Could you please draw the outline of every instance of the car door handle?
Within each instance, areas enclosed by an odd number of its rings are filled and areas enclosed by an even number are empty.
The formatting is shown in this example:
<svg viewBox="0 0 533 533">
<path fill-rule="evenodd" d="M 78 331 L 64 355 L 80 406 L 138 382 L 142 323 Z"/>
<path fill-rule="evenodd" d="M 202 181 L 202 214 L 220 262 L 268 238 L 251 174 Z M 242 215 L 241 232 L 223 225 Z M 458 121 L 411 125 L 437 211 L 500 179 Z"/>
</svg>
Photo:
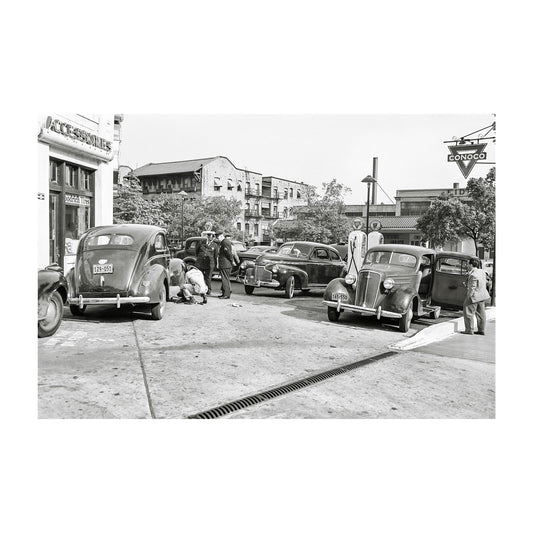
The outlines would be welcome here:
<svg viewBox="0 0 533 533">
<path fill-rule="evenodd" d="M 458 287 L 457 285 L 454 285 L 447 287 L 452 290 L 454 290 L 458 288 Z"/>
</svg>

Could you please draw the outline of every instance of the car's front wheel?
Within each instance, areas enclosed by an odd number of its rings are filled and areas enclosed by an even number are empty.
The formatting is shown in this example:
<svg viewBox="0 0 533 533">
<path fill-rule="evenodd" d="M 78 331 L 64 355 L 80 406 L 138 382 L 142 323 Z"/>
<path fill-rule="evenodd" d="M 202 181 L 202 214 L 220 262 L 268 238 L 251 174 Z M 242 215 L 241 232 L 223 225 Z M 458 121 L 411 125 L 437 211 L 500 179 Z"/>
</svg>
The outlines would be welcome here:
<svg viewBox="0 0 533 533">
<path fill-rule="evenodd" d="M 253 294 L 255 288 L 254 286 L 246 285 L 244 286 L 245 290 L 245 292 L 248 296 L 249 295 Z"/>
<path fill-rule="evenodd" d="M 337 311 L 337 309 L 333 307 L 328 307 L 327 310 L 328 317 L 329 321 L 334 322 L 338 322 L 339 320 L 340 315 L 340 311 Z"/>
<path fill-rule="evenodd" d="M 285 297 L 289 299 L 292 299 L 294 295 L 295 284 L 295 280 L 294 276 L 289 276 L 286 282 L 285 287 Z"/>
<path fill-rule="evenodd" d="M 158 295 L 158 303 L 152 306 L 151 311 L 152 318 L 155 320 L 160 320 L 163 318 L 166 306 L 166 291 L 164 283 L 161 283 L 159 288 Z"/>
<path fill-rule="evenodd" d="M 399 327 L 400 331 L 404 333 L 408 331 L 410 327 L 413 316 L 413 306 L 412 301 L 411 301 L 406 311 L 402 316 L 399 321 Z"/>
<path fill-rule="evenodd" d="M 61 323 L 63 315 L 63 301 L 61 295 L 54 291 L 50 299 L 45 317 L 38 321 L 38 336 L 39 338 L 51 336 L 57 331 Z"/>
</svg>

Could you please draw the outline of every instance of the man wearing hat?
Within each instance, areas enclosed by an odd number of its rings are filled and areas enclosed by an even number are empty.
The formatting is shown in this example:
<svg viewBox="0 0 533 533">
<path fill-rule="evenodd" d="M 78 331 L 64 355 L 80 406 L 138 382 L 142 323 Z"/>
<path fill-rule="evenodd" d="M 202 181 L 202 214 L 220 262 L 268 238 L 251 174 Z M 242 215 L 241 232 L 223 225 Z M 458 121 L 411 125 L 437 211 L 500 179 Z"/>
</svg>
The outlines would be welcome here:
<svg viewBox="0 0 533 533">
<path fill-rule="evenodd" d="M 230 239 L 226 238 L 223 231 L 216 231 L 216 237 L 220 244 L 218 252 L 218 266 L 221 276 L 222 286 L 221 288 L 222 294 L 218 297 L 222 299 L 229 299 L 231 294 L 230 274 L 231 272 L 233 261 L 232 245 Z"/>
</svg>

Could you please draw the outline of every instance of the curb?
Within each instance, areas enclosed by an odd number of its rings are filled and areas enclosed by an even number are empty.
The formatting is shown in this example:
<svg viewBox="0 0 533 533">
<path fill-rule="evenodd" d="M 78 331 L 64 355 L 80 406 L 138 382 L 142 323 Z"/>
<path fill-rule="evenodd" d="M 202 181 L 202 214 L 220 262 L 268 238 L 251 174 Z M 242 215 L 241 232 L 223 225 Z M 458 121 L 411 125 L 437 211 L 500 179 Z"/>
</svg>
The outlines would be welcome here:
<svg viewBox="0 0 533 533">
<path fill-rule="evenodd" d="M 412 337 L 406 339 L 394 344 L 388 346 L 389 349 L 404 351 L 409 350 L 445 339 L 455 333 L 464 331 L 464 321 L 462 317 L 437 324 L 420 331 Z M 492 321 L 496 319 L 496 307 L 488 307 L 486 310 L 486 321 Z"/>
</svg>

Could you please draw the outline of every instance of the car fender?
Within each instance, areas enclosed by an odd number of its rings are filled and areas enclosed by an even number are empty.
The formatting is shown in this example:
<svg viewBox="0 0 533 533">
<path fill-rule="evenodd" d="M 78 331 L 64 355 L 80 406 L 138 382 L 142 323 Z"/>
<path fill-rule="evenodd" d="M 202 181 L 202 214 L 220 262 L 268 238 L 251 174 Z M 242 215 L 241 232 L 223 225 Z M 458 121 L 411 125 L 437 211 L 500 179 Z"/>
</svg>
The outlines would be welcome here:
<svg viewBox="0 0 533 533">
<path fill-rule="evenodd" d="M 302 269 L 295 267 L 292 265 L 286 265 L 282 263 L 278 263 L 277 266 L 278 267 L 277 278 L 280 284 L 280 288 L 286 284 L 287 279 L 291 276 L 293 276 L 298 279 L 300 284 L 300 288 L 307 288 L 308 284 L 308 275 L 306 271 Z"/>
<path fill-rule="evenodd" d="M 60 295 L 65 305 L 67 303 L 68 293 L 68 286 L 65 279 L 61 273 L 53 270 L 44 270 L 39 273 L 38 280 L 38 318 L 42 318 L 46 313 L 52 295 L 56 290 Z"/>
<path fill-rule="evenodd" d="M 325 290 L 323 299 L 326 301 L 332 301 L 332 294 L 345 294 L 347 297 L 347 302 L 353 303 L 355 299 L 355 291 L 353 286 L 347 284 L 344 278 L 335 278 L 329 282 Z"/>
<path fill-rule="evenodd" d="M 417 291 L 411 288 L 407 288 L 403 289 L 399 289 L 393 290 L 382 300 L 382 308 L 395 312 L 401 313 L 402 314 L 406 312 L 408 307 L 410 303 L 414 298 L 418 298 L 418 294 Z"/>
<path fill-rule="evenodd" d="M 160 264 L 153 264 L 142 274 L 136 293 L 140 296 L 148 296 L 151 303 L 158 303 L 158 290 L 161 280 L 164 282 L 168 300 L 169 296 L 169 288 L 170 286 L 169 271 Z"/>
</svg>

